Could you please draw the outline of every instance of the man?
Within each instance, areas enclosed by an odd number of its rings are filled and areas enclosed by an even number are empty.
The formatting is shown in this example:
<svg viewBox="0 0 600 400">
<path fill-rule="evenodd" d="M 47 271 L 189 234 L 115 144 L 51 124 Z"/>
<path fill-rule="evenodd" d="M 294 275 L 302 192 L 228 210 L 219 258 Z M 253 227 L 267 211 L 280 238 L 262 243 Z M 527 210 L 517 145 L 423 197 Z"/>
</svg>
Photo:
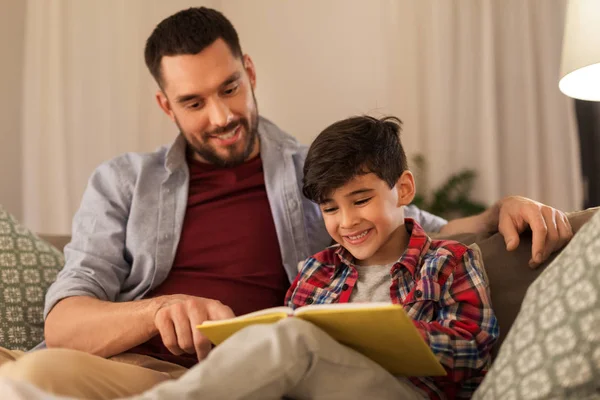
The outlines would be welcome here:
<svg viewBox="0 0 600 400">
<path fill-rule="evenodd" d="M 163 381 L 179 377 L 209 352 L 210 344 L 193 327 L 205 320 L 218 319 L 282 304 L 287 287 L 296 274 L 296 263 L 327 246 L 330 242 L 317 207 L 301 196 L 302 168 L 307 149 L 258 114 L 254 92 L 257 76 L 251 57 L 242 53 L 237 34 L 230 22 L 216 10 L 197 7 L 177 13 L 161 22 L 146 42 L 145 62 L 158 84 L 157 103 L 181 130 L 174 143 L 151 154 L 126 154 L 101 165 L 92 175 L 73 224 L 73 241 L 65 248 L 66 264 L 47 294 L 45 336 L 48 349 L 23 354 L 0 349 L 1 359 L 0 376 L 28 381 L 49 392 L 87 398 L 115 398 L 139 393 Z M 538 264 L 572 237 L 571 228 L 563 213 L 523 197 L 507 197 L 479 216 L 448 222 L 409 206 L 405 212 L 427 230 L 448 233 L 501 230 L 510 250 L 518 246 L 518 233 L 530 226 L 533 232 L 532 264 Z"/>
</svg>

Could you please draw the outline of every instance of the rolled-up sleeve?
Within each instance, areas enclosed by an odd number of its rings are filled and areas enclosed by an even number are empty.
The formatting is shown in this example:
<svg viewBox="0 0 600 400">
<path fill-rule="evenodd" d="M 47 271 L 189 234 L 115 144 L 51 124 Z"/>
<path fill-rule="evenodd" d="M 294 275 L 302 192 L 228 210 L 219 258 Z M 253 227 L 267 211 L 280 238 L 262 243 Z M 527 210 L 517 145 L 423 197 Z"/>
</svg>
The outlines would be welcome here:
<svg viewBox="0 0 600 400">
<path fill-rule="evenodd" d="M 483 267 L 476 253 L 469 248 L 459 260 L 455 260 L 452 272 L 445 284 L 440 289 L 440 305 L 437 311 L 435 320 L 430 322 L 413 321 L 438 359 L 448 372 L 448 376 L 440 379 L 446 379 L 456 382 L 465 381 L 474 376 L 480 381 L 483 376 L 483 371 L 489 366 L 491 349 L 499 334 L 497 320 L 493 311 L 488 286 L 482 273 Z M 441 265 L 436 269 L 443 271 L 442 265 L 452 263 L 448 259 L 442 257 L 434 260 Z"/>
<path fill-rule="evenodd" d="M 65 266 L 47 292 L 44 311 L 44 318 L 61 299 L 74 296 L 87 296 L 109 301 L 114 301 L 121 289 L 122 285 L 130 270 L 130 263 L 125 256 L 126 227 L 131 203 L 132 190 L 126 176 L 128 168 L 124 168 L 125 158 L 118 158 L 99 166 L 90 178 L 79 209 L 74 217 L 72 227 L 72 240 L 65 248 Z"/>
</svg>

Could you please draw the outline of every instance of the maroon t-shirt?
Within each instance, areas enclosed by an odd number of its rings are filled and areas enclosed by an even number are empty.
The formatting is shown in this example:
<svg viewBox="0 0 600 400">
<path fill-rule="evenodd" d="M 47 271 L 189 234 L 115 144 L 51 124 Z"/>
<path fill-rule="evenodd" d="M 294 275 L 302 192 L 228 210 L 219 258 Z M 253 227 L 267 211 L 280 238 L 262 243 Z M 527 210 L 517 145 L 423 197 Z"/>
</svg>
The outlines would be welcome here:
<svg viewBox="0 0 600 400">
<path fill-rule="evenodd" d="M 266 191 L 261 158 L 259 156 L 236 167 L 222 168 L 188 159 L 190 177 L 188 203 L 180 239 L 172 269 L 164 282 L 146 297 L 152 297 L 171 294 L 185 294 L 218 300 L 231 307 L 236 316 L 265 308 L 283 305 L 284 297 L 290 282 L 283 267 L 279 245 Z M 189 367 L 197 362 L 195 355 L 173 356 L 163 344 L 158 334 L 147 342 L 130 350 L 136 353 L 144 354 Z"/>
</svg>

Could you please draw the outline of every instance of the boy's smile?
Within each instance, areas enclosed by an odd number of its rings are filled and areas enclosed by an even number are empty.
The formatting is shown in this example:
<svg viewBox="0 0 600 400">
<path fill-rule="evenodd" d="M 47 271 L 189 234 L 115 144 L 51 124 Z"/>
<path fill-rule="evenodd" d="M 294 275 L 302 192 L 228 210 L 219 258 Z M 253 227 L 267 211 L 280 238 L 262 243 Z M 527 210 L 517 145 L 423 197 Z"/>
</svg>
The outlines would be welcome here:
<svg viewBox="0 0 600 400">
<path fill-rule="evenodd" d="M 372 235 L 370 235 L 373 231 L 373 229 L 368 229 L 361 232 L 348 234 L 348 235 L 343 236 L 345 241 L 349 242 L 352 245 L 358 245 L 366 241 Z"/>
<path fill-rule="evenodd" d="M 403 182 L 409 174 L 411 183 L 412 177 L 409 172 L 402 175 L 397 184 L 392 188 L 375 174 L 371 173 L 356 176 L 344 185 L 331 193 L 320 205 L 324 218 L 327 230 L 334 240 L 343 246 L 355 257 L 357 264 L 362 265 L 378 265 L 387 264 L 395 261 L 403 254 L 409 236 L 404 228 L 404 214 L 402 206 L 408 204 L 402 193 L 405 186 Z"/>
</svg>

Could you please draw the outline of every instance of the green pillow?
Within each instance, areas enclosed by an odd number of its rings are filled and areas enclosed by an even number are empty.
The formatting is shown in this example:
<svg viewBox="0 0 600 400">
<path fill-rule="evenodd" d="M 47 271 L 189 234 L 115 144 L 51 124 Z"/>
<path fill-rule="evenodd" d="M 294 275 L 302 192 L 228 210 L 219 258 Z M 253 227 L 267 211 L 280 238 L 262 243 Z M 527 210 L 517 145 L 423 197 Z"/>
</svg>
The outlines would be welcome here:
<svg viewBox="0 0 600 400">
<path fill-rule="evenodd" d="M 24 227 L 0 205 L 0 346 L 12 350 L 27 350 L 33 347 L 43 340 L 43 313 L 45 293 L 49 286 L 55 279 L 57 274 L 64 265 L 63 254 L 39 238 Z"/>
<path fill-rule="evenodd" d="M 600 213 L 596 213 L 581 229 L 567 246 L 533 283 L 527 291 L 518 315 L 505 340 L 489 372 L 475 394 L 473 399 L 581 399 L 600 398 Z"/>
</svg>

